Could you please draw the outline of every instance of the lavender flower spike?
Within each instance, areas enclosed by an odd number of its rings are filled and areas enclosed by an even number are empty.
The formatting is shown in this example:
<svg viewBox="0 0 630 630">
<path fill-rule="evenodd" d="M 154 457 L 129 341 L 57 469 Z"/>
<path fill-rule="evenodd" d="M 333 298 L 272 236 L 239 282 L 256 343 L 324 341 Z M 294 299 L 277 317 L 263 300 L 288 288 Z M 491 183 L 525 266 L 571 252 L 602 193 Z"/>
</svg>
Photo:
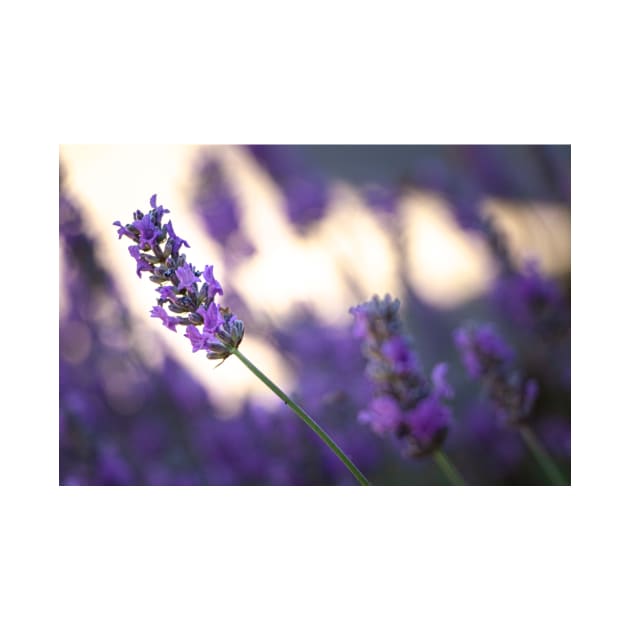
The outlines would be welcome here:
<svg viewBox="0 0 630 630">
<path fill-rule="evenodd" d="M 516 425 L 523 422 L 528 416 L 538 395 L 538 384 L 532 379 L 525 379 L 513 366 L 514 353 L 490 323 L 482 325 L 463 327 L 456 330 L 453 337 L 463 363 L 470 376 L 483 384 L 494 405 L 498 418 L 507 424 Z"/>
<path fill-rule="evenodd" d="M 471 377 L 480 381 L 493 405 L 497 419 L 502 423 L 518 430 L 527 445 L 545 473 L 555 485 L 566 485 L 563 475 L 537 438 L 527 423 L 537 398 L 539 389 L 537 381 L 525 378 L 513 365 L 513 352 L 490 324 L 470 326 L 457 329 L 453 335 L 455 344 L 460 353 L 463 363 Z"/>
<path fill-rule="evenodd" d="M 215 296 L 224 294 L 222 288 L 213 275 L 213 266 L 206 265 L 203 272 L 196 270 L 194 266 L 186 261 L 186 256 L 179 253 L 182 246 L 189 247 L 186 241 L 176 235 L 171 221 L 162 226 L 162 216 L 170 211 L 157 204 L 156 194 L 150 200 L 151 209 L 145 214 L 138 210 L 134 213 L 132 222 L 126 225 L 116 222 L 119 238 L 128 237 L 135 243 L 129 247 L 129 253 L 136 262 L 138 277 L 143 272 L 149 272 L 151 280 L 160 286 L 156 290 L 158 294 L 157 305 L 151 310 L 151 317 L 159 318 L 168 329 L 177 332 L 177 326 L 184 326 L 186 330 L 185 336 L 190 340 L 193 352 L 205 350 L 208 359 L 226 359 L 238 348 L 244 333 L 244 324 L 232 314 L 229 309 L 215 304 Z M 168 315 L 165 306 L 177 316 Z"/>
<path fill-rule="evenodd" d="M 370 301 L 349 309 L 355 320 L 354 334 L 363 341 L 362 350 L 368 361 L 366 371 L 374 386 L 375 394 L 368 408 L 359 413 L 359 421 L 369 425 L 379 435 L 390 433 L 406 441 L 408 454 L 417 457 L 436 452 L 445 440 L 451 420 L 450 409 L 443 404 L 443 399 L 452 397 L 453 392 L 446 380 L 447 364 L 440 364 L 433 370 L 433 383 L 423 376 L 420 363 L 402 329 L 399 313 L 400 302 L 387 295 L 382 299 L 376 296 Z"/>
</svg>

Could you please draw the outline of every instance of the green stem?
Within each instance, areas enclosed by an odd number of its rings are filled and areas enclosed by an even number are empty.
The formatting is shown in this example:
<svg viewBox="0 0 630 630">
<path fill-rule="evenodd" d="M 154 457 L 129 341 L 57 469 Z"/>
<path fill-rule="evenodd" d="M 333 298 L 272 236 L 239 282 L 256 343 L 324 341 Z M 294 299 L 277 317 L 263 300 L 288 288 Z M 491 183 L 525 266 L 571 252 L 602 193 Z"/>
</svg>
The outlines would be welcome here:
<svg viewBox="0 0 630 630">
<path fill-rule="evenodd" d="M 551 482 L 555 485 L 568 485 L 559 469 L 554 461 L 535 435 L 529 426 L 521 426 L 520 431 L 522 437 L 541 467 Z"/>
<path fill-rule="evenodd" d="M 343 451 L 323 429 L 298 405 L 287 395 L 272 381 L 242 354 L 237 348 L 231 352 L 257 377 L 266 385 L 286 404 L 317 434 L 344 464 L 362 486 L 371 485 L 367 479 Z"/>
<path fill-rule="evenodd" d="M 466 485 L 466 483 L 461 475 L 451 461 L 442 450 L 438 449 L 433 454 L 434 459 L 452 485 Z"/>
</svg>

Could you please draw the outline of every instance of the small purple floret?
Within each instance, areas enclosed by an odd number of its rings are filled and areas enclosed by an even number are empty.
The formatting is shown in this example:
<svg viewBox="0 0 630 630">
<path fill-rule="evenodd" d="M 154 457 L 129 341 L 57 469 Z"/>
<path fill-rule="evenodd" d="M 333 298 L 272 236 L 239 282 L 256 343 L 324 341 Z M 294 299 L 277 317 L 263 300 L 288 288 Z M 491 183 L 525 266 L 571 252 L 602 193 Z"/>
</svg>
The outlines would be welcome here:
<svg viewBox="0 0 630 630">
<path fill-rule="evenodd" d="M 194 292 L 196 289 L 197 277 L 194 272 L 194 269 L 190 263 L 187 263 L 180 267 L 175 272 L 179 281 L 178 290 L 179 291 L 186 289 Z"/>
<path fill-rule="evenodd" d="M 214 333 L 221 323 L 219 311 L 217 304 L 213 302 L 206 308 L 202 305 L 196 312 L 203 317 L 204 323 L 204 333 Z"/>
<path fill-rule="evenodd" d="M 369 425 L 373 431 L 379 435 L 383 435 L 396 429 L 402 417 L 398 404 L 394 398 L 387 396 L 373 398 L 368 408 L 360 412 L 358 418 L 359 422 Z"/>
<path fill-rule="evenodd" d="M 208 294 L 211 300 L 216 294 L 223 295 L 223 290 L 219 282 L 214 278 L 213 271 L 213 267 L 211 264 L 210 266 L 206 265 L 203 274 L 204 279 L 208 285 Z"/>
<path fill-rule="evenodd" d="M 161 319 L 164 326 L 173 331 L 176 332 L 176 326 L 178 322 L 177 318 L 168 316 L 167 312 L 160 306 L 154 306 L 151 312 L 150 316 L 152 317 Z"/>
<path fill-rule="evenodd" d="M 148 246 L 150 248 L 157 244 L 157 240 L 161 234 L 161 229 L 154 224 L 150 213 L 145 215 L 140 219 L 133 222 L 133 226 L 138 230 L 140 239 L 139 244 L 140 248 Z"/>
<path fill-rule="evenodd" d="M 451 399 L 454 394 L 453 389 L 447 380 L 448 366 L 446 363 L 439 363 L 433 369 L 431 377 L 435 394 L 439 398 Z"/>
</svg>

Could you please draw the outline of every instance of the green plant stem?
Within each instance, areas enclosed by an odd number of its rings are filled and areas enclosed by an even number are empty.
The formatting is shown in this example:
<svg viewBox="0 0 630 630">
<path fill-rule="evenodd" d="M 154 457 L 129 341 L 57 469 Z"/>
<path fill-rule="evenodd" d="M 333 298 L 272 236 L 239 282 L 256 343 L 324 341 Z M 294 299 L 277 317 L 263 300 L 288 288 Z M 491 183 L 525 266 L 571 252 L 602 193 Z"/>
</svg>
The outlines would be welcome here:
<svg viewBox="0 0 630 630">
<path fill-rule="evenodd" d="M 334 441 L 310 416 L 250 361 L 236 348 L 231 352 L 257 377 L 266 385 L 286 404 L 317 434 L 344 464 L 357 480 L 360 484 L 365 486 L 370 485 L 369 481 L 353 463 L 340 447 Z"/>
<path fill-rule="evenodd" d="M 555 485 L 568 485 L 561 472 L 554 461 L 533 432 L 529 426 L 522 426 L 520 429 L 521 436 L 531 451 L 537 461 L 551 482 Z"/>
<path fill-rule="evenodd" d="M 444 474 L 448 479 L 452 485 L 466 485 L 466 483 L 461 475 L 451 461 L 442 450 L 438 449 L 433 454 L 434 459 Z"/>
</svg>

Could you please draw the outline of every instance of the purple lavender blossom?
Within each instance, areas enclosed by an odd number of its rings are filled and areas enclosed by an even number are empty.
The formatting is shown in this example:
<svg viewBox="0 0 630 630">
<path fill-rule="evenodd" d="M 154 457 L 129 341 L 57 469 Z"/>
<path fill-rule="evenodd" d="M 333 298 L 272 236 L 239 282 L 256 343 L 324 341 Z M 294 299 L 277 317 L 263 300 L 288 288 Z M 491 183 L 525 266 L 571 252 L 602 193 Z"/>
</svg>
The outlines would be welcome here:
<svg viewBox="0 0 630 630">
<path fill-rule="evenodd" d="M 179 255 L 179 251 L 182 245 L 185 245 L 186 247 L 190 247 L 187 242 L 176 235 L 172 226 L 172 221 L 169 221 L 165 226 L 167 234 L 170 237 L 172 244 L 171 248 L 172 254 L 175 257 Z"/>
<path fill-rule="evenodd" d="M 213 271 L 213 267 L 211 264 L 210 266 L 206 265 L 203 274 L 204 279 L 208 285 L 208 291 L 212 298 L 218 294 L 223 296 L 223 290 L 221 284 L 214 278 Z"/>
<path fill-rule="evenodd" d="M 436 395 L 440 398 L 451 399 L 455 395 L 452 386 L 447 382 L 448 365 L 445 363 L 439 363 L 434 368 L 432 372 L 431 378 Z"/>
<path fill-rule="evenodd" d="M 498 419 L 507 424 L 514 425 L 524 421 L 530 414 L 538 395 L 538 383 L 533 379 L 525 379 L 513 366 L 514 352 L 490 324 L 459 328 L 452 334 L 463 364 L 472 378 L 481 382 L 494 406 Z"/>
<path fill-rule="evenodd" d="M 230 237 L 238 232 L 239 228 L 238 204 L 235 196 L 229 186 L 219 162 L 213 158 L 204 157 L 199 170 L 197 187 L 194 204 L 196 210 L 201 217 L 210 235 L 220 243 L 226 242 Z"/>
<path fill-rule="evenodd" d="M 569 319 L 565 302 L 559 287 L 552 279 L 542 275 L 539 264 L 536 260 L 532 259 L 525 262 L 523 272 L 514 270 L 500 275 L 494 286 L 492 296 L 496 305 L 506 314 L 508 318 L 520 326 L 540 333 L 545 337 L 551 337 L 565 330 L 568 326 Z"/>
<path fill-rule="evenodd" d="M 151 271 L 152 267 L 140 254 L 140 248 L 136 245 L 128 247 L 131 256 L 136 260 L 137 264 L 137 273 L 138 277 L 141 277 L 141 271 Z"/>
<path fill-rule="evenodd" d="M 160 306 L 154 306 L 151 312 L 150 316 L 152 317 L 161 319 L 162 323 L 166 327 L 170 330 L 176 332 L 176 326 L 178 322 L 177 318 L 168 316 L 165 310 Z"/>
<path fill-rule="evenodd" d="M 220 324 L 220 313 L 216 303 L 212 302 L 208 307 L 200 306 L 197 312 L 203 319 L 204 333 L 214 333 Z"/>
<path fill-rule="evenodd" d="M 234 316 L 228 308 L 220 307 L 214 302 L 215 296 L 223 294 L 223 289 L 213 274 L 213 266 L 206 265 L 203 273 L 196 270 L 179 251 L 182 245 L 189 246 L 187 242 L 176 235 L 171 220 L 165 227 L 161 224 L 162 216 L 169 211 L 157 205 L 156 194 L 150 199 L 151 211 L 145 215 L 139 210 L 134 213 L 134 221 L 124 226 L 117 221 L 119 237 L 126 236 L 136 243 L 128 249 L 137 264 L 137 273 L 148 271 L 152 281 L 158 284 L 158 305 L 152 308 L 151 317 L 159 318 L 168 329 L 176 332 L 178 326 L 186 326 L 185 336 L 191 341 L 193 353 L 204 348 L 209 359 L 225 359 L 239 346 L 244 333 L 243 323 Z M 164 308 L 166 303 L 169 310 L 179 316 L 169 316 Z M 196 327 L 203 324 L 203 331 L 199 332 Z M 200 277 L 205 281 L 199 288 Z"/>
<path fill-rule="evenodd" d="M 383 435 L 394 432 L 397 428 L 402 419 L 403 414 L 396 400 L 390 396 L 377 396 L 371 400 L 368 408 L 359 412 L 358 419 L 360 423 L 369 425 L 374 432 L 379 435 Z"/>
<path fill-rule="evenodd" d="M 188 325 L 186 329 L 184 336 L 190 340 L 191 342 L 193 353 L 205 348 L 206 344 L 208 340 L 208 336 L 204 333 L 200 333 L 198 328 L 192 325 Z"/>
<path fill-rule="evenodd" d="M 450 397 L 453 392 L 446 380 L 446 364 L 439 364 L 433 371 L 433 385 L 422 374 L 419 362 L 407 338 L 403 335 L 399 312 L 400 302 L 387 295 L 382 299 L 376 296 L 370 301 L 349 309 L 355 319 L 354 333 L 363 340 L 362 349 L 368 361 L 366 371 L 374 387 L 374 397 L 368 407 L 359 414 L 359 422 L 369 425 L 379 436 L 390 433 L 405 440 L 408 454 L 417 457 L 431 453 L 440 447 L 446 436 L 450 423 L 450 410 L 441 402 L 441 398 Z"/>
<path fill-rule="evenodd" d="M 197 276 L 191 264 L 187 263 L 176 269 L 175 274 L 179 281 L 177 288 L 180 292 L 185 289 L 191 292 L 196 289 L 197 281 Z"/>
<path fill-rule="evenodd" d="M 437 444 L 441 444 L 445 439 L 451 420 L 451 411 L 435 395 L 431 395 L 418 403 L 416 407 L 406 413 L 405 419 L 413 440 L 411 448 L 417 451 L 418 456 L 433 451 Z"/>
<path fill-rule="evenodd" d="M 460 353 L 463 362 L 470 376 L 478 379 L 499 366 L 503 366 L 513 360 L 512 350 L 496 332 L 492 324 L 485 324 L 474 328 L 461 328 L 456 330 L 454 334 L 455 344 Z"/>
</svg>

